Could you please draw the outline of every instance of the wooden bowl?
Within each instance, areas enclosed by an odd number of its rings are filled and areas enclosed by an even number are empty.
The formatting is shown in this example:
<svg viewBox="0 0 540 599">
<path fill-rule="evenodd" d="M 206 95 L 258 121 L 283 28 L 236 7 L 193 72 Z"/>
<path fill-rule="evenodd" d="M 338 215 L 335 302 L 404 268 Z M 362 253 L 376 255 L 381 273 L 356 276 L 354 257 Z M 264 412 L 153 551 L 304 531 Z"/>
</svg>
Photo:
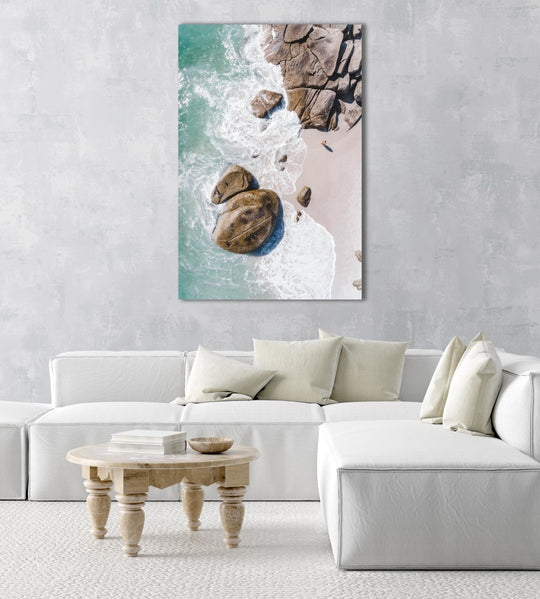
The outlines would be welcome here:
<svg viewBox="0 0 540 599">
<path fill-rule="evenodd" d="M 193 438 L 188 440 L 189 446 L 194 450 L 201 453 L 221 453 L 229 449 L 233 445 L 234 441 L 233 439 L 216 437 L 202 437 L 198 438 Z"/>
</svg>

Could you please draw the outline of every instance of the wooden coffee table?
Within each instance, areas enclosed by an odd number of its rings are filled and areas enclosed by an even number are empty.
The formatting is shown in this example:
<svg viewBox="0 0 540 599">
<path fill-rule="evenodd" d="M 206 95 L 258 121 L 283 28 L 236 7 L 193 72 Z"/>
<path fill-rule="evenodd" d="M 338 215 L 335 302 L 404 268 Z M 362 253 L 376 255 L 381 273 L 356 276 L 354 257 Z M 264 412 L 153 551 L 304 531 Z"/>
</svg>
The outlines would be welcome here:
<svg viewBox="0 0 540 599">
<path fill-rule="evenodd" d="M 187 525 L 190 530 L 198 531 L 204 499 L 203 486 L 219 483 L 218 491 L 221 497 L 220 514 L 225 534 L 224 541 L 228 548 L 236 548 L 240 541 L 239 534 L 243 523 L 244 511 L 243 499 L 249 480 L 249 463 L 259 457 L 259 451 L 252 447 L 235 445 L 223 454 L 201 454 L 190 450 L 183 454 L 172 454 L 163 456 L 109 452 L 105 443 L 72 449 L 65 455 L 68 461 L 81 465 L 84 482 L 88 496 L 86 502 L 92 525 L 92 535 L 98 539 L 103 539 L 107 531 L 105 527 L 109 515 L 111 500 L 108 492 L 114 486 L 119 507 L 119 520 L 125 554 L 134 558 L 139 553 L 140 547 L 139 543 L 144 525 L 144 514 L 143 509 L 147 496 L 149 485 L 161 489 L 182 482 L 182 505 L 188 520 Z"/>
</svg>

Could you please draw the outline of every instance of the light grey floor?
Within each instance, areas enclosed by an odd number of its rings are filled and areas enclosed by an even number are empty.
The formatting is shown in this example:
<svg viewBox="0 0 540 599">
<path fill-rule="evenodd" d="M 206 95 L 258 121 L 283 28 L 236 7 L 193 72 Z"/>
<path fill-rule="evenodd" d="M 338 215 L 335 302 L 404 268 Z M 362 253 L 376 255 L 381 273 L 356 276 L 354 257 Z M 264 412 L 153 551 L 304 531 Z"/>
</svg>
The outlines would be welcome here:
<svg viewBox="0 0 540 599">
<path fill-rule="evenodd" d="M 4 599 L 42 599 L 56 597 L 80 599 L 125 598 L 156 598 L 209 599 L 230 597 L 235 599 L 330 598 L 432 599 L 447 598 L 540 598 L 540 572 L 342 572 L 335 569 L 319 504 L 314 502 L 246 502 L 246 515 L 240 548 L 228 551 L 223 544 L 217 502 L 206 502 L 202 517 L 202 529 L 196 533 L 186 532 L 181 504 L 168 502 L 151 502 L 146 505 L 146 521 L 140 556 L 135 559 L 122 556 L 116 505 L 112 505 L 108 526 L 110 532 L 104 541 L 95 541 L 90 536 L 85 504 L 81 502 L 0 502 L 0 596 Z"/>
</svg>

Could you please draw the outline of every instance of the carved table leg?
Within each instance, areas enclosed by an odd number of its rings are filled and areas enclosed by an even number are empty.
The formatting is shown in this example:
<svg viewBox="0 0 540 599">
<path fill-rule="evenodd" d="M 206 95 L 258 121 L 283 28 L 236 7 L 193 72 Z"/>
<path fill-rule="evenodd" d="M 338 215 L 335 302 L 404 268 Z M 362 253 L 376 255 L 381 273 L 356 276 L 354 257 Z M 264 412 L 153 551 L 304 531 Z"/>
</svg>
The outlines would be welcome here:
<svg viewBox="0 0 540 599">
<path fill-rule="evenodd" d="M 220 514 L 225 534 L 224 541 L 228 548 L 237 548 L 240 541 L 239 535 L 243 522 L 245 509 L 242 500 L 246 491 L 246 486 L 229 487 L 219 486 L 218 490 L 222 499 L 220 507 Z"/>
<path fill-rule="evenodd" d="M 143 509 L 147 495 L 147 493 L 141 493 L 125 494 L 117 493 L 116 496 L 119 506 L 119 520 L 123 543 L 123 550 L 126 555 L 130 557 L 136 557 L 140 550 L 139 541 L 141 537 L 143 529 L 145 517 Z"/>
<path fill-rule="evenodd" d="M 182 485 L 181 495 L 183 508 L 187 518 L 187 526 L 190 530 L 194 531 L 198 530 L 201 523 L 199 519 L 203 507 L 204 497 L 204 491 L 201 485 L 194 484 L 189 482 L 184 482 Z"/>
<path fill-rule="evenodd" d="M 92 526 L 91 533 L 95 539 L 103 539 L 107 532 L 106 525 L 110 509 L 111 501 L 109 494 L 110 489 L 112 484 L 111 480 L 102 481 L 98 479 L 85 479 L 84 485 L 88 494 L 86 503 Z"/>
</svg>

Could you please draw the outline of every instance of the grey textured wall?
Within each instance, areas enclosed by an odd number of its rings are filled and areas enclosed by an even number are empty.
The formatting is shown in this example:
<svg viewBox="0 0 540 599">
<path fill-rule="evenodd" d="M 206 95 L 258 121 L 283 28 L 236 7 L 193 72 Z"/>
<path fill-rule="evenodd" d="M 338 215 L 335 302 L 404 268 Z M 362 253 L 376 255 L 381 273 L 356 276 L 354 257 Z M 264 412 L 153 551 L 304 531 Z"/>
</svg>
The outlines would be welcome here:
<svg viewBox="0 0 540 599">
<path fill-rule="evenodd" d="M 0 399 L 49 401 L 47 361 L 52 354 L 71 349 L 193 349 L 200 342 L 211 348 L 250 348 L 252 336 L 289 339 L 314 337 L 318 326 L 340 333 L 391 340 L 410 339 L 413 347 L 441 347 L 456 333 L 468 338 L 481 329 L 506 350 L 540 354 L 540 147 L 540 0 L 520 1 L 422 0 L 277 0 L 267 3 L 237 0 L 101 0 L 5 0 L 0 3 L 0 383 Z M 177 125 L 177 24 L 187 22 L 361 22 L 365 24 L 365 301 L 358 302 L 180 302 L 177 298 L 176 221 Z"/>
</svg>

